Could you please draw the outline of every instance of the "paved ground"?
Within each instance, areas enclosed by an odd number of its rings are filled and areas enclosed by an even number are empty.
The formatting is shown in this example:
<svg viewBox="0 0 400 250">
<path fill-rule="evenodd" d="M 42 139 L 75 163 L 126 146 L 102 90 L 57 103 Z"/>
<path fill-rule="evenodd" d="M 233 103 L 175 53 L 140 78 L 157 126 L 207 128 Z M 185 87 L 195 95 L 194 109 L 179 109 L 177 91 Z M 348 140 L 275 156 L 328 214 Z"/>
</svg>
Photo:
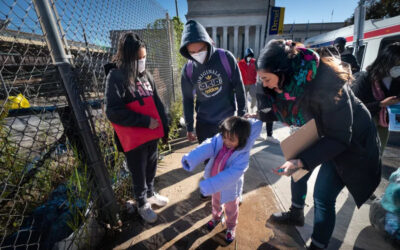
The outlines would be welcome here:
<svg viewBox="0 0 400 250">
<path fill-rule="evenodd" d="M 159 216 L 158 222 L 153 225 L 146 224 L 136 214 L 132 215 L 124 223 L 123 232 L 114 238 L 109 240 L 109 244 L 103 248 L 128 249 L 303 249 L 304 243 L 309 241 L 312 229 L 313 213 L 313 202 L 312 198 L 313 186 L 318 169 L 315 171 L 310 179 L 305 211 L 306 217 L 306 225 L 300 228 L 273 225 L 267 221 L 273 211 L 286 210 L 290 205 L 290 193 L 289 178 L 276 176 L 272 172 L 272 168 L 280 165 L 284 161 L 279 145 L 267 143 L 263 140 L 257 140 L 252 151 L 250 167 L 245 176 L 244 201 L 240 208 L 240 214 L 236 241 L 229 245 L 224 242 L 224 228 L 220 225 L 210 232 L 205 227 L 206 222 L 211 218 L 211 206 L 210 201 L 204 201 L 199 199 L 198 183 L 202 175 L 202 166 L 198 167 L 194 173 L 189 173 L 181 169 L 180 162 L 182 155 L 191 150 L 195 145 L 184 147 L 165 157 L 159 165 L 155 184 L 160 193 L 170 198 L 170 204 L 163 208 L 155 209 Z M 345 188 L 339 196 L 337 202 L 337 218 L 335 230 L 328 249 L 394 249 L 370 226 L 368 216 L 369 204 L 365 204 L 359 211 Z M 387 183 L 387 178 L 399 165 L 400 146 L 389 146 L 385 152 L 383 177 L 381 185 L 376 192 L 377 196 L 381 195 Z M 281 126 L 277 122 L 274 126 L 274 135 L 281 140 L 289 135 L 289 129 Z M 261 135 L 265 137 L 265 129 Z"/>
</svg>

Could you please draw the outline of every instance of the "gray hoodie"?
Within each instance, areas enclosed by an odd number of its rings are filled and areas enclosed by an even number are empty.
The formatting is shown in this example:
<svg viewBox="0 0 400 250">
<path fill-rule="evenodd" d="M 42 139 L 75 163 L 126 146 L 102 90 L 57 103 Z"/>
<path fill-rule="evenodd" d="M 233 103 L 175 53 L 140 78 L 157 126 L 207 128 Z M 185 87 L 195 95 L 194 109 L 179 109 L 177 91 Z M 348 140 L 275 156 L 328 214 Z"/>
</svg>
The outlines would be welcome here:
<svg viewBox="0 0 400 250">
<path fill-rule="evenodd" d="M 217 125 L 226 118 L 233 115 L 236 109 L 236 102 L 238 109 L 238 115 L 241 116 L 245 114 L 246 110 L 244 88 L 240 72 L 236 60 L 231 52 L 225 51 L 232 73 L 230 79 L 222 63 L 219 55 L 213 45 L 211 39 L 203 26 L 195 21 L 189 20 L 185 25 L 182 37 L 180 52 L 186 58 L 193 61 L 193 71 L 191 79 L 188 77 L 186 68 L 187 64 L 183 67 L 181 81 L 183 100 L 184 115 L 188 131 L 193 132 L 194 99 L 196 102 L 195 108 L 197 121 L 204 123 L 213 124 Z M 188 52 L 186 46 L 194 42 L 206 42 L 208 49 L 208 53 L 205 62 L 201 64 L 194 60 Z"/>
</svg>

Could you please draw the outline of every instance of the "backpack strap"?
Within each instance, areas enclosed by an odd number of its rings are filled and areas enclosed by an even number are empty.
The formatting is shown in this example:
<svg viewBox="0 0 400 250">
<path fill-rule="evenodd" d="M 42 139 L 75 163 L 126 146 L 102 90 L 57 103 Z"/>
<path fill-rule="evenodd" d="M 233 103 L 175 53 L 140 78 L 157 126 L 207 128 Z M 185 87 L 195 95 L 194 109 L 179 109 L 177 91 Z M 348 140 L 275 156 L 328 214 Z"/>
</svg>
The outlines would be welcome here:
<svg viewBox="0 0 400 250">
<path fill-rule="evenodd" d="M 224 50 L 219 48 L 217 50 L 219 54 L 220 59 L 226 72 L 228 75 L 230 81 L 233 79 L 231 79 L 232 77 L 232 73 L 230 65 L 228 59 Z"/>
<path fill-rule="evenodd" d="M 186 68 L 186 73 L 187 77 L 191 80 L 191 79 L 193 72 L 193 64 L 192 60 L 188 60 L 188 62 Z"/>
</svg>

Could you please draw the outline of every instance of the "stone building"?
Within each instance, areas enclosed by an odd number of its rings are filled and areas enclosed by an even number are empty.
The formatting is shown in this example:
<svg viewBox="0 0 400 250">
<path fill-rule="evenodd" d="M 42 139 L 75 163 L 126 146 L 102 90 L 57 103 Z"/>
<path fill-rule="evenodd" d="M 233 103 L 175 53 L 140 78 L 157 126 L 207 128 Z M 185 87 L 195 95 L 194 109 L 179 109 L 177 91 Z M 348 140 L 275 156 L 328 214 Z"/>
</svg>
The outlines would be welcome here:
<svg viewBox="0 0 400 250">
<path fill-rule="evenodd" d="M 186 16 L 187 20 L 193 19 L 201 23 L 206 29 L 214 41 L 217 47 L 228 49 L 237 57 L 242 57 L 246 48 L 251 47 L 257 56 L 265 40 L 265 34 L 267 22 L 268 1 L 272 7 L 276 2 L 273 0 L 187 0 L 188 6 L 188 12 Z"/>
<path fill-rule="evenodd" d="M 210 36 L 214 41 L 216 46 L 229 50 L 238 58 L 242 58 L 245 50 L 249 47 L 252 48 L 257 56 L 267 40 L 274 38 L 283 38 L 303 42 L 306 38 L 343 27 L 345 23 L 332 23 L 288 24 L 284 24 L 284 33 L 280 36 L 266 36 L 268 11 L 269 7 L 275 6 L 275 0 L 187 0 L 188 6 L 187 20 L 193 19 L 201 23 L 206 29 Z"/>
</svg>

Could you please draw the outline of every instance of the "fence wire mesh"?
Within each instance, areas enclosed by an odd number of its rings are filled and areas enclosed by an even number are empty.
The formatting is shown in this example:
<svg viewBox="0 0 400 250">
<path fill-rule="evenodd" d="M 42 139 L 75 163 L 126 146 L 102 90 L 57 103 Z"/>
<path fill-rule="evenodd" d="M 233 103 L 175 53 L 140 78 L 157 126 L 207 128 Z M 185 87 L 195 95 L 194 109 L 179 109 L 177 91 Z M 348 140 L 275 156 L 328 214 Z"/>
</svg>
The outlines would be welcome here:
<svg viewBox="0 0 400 250">
<path fill-rule="evenodd" d="M 79 131 L 59 71 L 54 62 L 36 11 L 34 2 L 26 0 L 1 0 L 0 8 L 0 249 L 23 249 L 80 248 L 89 246 L 93 236 L 82 225 L 90 219 L 102 222 L 97 200 L 100 192 L 93 170 L 87 165 Z M 84 103 L 83 108 L 105 163 L 118 200 L 131 192 L 129 185 L 120 181 L 120 177 L 126 175 L 123 169 L 123 155 L 116 152 L 113 137 L 113 130 L 105 117 L 104 104 L 105 75 L 103 67 L 115 53 L 119 36 L 125 31 L 135 31 L 145 40 L 147 47 L 147 69 L 153 74 L 160 96 L 168 110 L 175 97 L 174 79 L 177 79 L 175 42 L 173 32 L 173 23 L 169 20 L 165 10 L 153 0 L 138 0 L 134 1 L 116 0 L 45 0 L 49 2 L 56 20 L 65 51 L 69 56 L 79 88 L 78 92 Z"/>
</svg>

